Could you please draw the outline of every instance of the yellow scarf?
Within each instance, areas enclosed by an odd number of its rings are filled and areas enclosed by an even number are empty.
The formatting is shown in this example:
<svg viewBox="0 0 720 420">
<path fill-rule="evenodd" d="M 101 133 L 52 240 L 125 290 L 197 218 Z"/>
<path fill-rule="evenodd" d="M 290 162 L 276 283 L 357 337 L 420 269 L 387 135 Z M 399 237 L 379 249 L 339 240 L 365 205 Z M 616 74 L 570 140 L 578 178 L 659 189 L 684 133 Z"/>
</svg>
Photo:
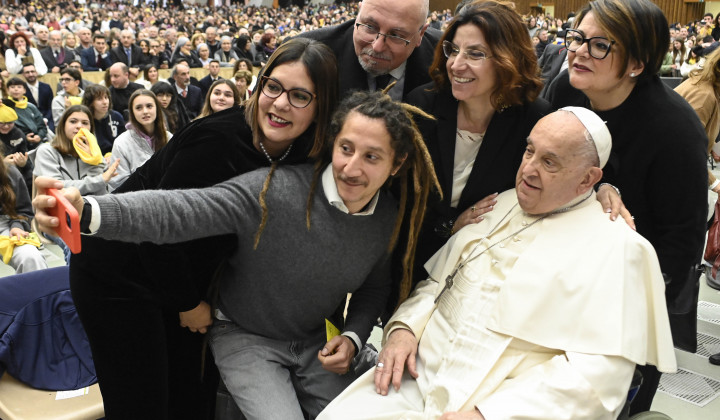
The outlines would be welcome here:
<svg viewBox="0 0 720 420">
<path fill-rule="evenodd" d="M 96 137 L 88 130 L 82 127 L 73 138 L 73 145 L 81 160 L 91 165 L 99 165 L 103 160 L 103 158 Z M 91 151 L 90 154 L 78 147 L 80 136 L 85 136 L 90 146 Z"/>
<path fill-rule="evenodd" d="M 34 232 L 27 238 L 14 236 L 10 237 L 5 235 L 0 235 L 0 255 L 2 255 L 3 261 L 5 264 L 9 264 L 11 258 L 12 258 L 15 247 L 23 245 L 28 244 L 32 245 L 36 247 L 40 247 L 42 245 Z"/>
<path fill-rule="evenodd" d="M 24 97 L 20 100 L 15 100 L 14 98 L 10 97 L 10 98 L 15 104 L 15 108 L 22 109 L 26 109 L 28 104 L 28 100 L 26 96 L 22 96 Z"/>
</svg>

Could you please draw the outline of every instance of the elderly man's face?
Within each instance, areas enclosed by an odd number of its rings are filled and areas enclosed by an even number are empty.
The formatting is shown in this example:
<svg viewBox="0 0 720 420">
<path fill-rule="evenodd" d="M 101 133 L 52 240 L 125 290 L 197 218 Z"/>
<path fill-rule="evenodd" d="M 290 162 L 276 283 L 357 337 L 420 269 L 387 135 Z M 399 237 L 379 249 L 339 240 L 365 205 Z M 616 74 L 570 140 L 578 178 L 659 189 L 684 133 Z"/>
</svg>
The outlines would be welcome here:
<svg viewBox="0 0 720 420">
<path fill-rule="evenodd" d="M 408 0 L 404 1 L 384 0 L 364 0 L 361 5 L 356 22 L 368 26 L 360 28 L 356 26 L 353 35 L 354 49 L 361 65 L 368 73 L 375 75 L 385 74 L 400 66 L 411 54 L 415 47 L 419 46 L 426 28 L 425 19 L 419 12 L 423 0 Z M 365 30 L 396 36 L 411 42 L 407 46 L 404 42 L 395 43 L 384 37 L 368 34 Z"/>
<path fill-rule="evenodd" d="M 133 34 L 129 31 L 122 31 L 120 36 L 120 40 L 123 47 L 128 48 L 132 45 L 134 39 Z"/>
<path fill-rule="evenodd" d="M 150 27 L 148 30 L 148 36 L 153 39 L 157 38 L 158 34 L 158 28 L 156 27 Z"/>
<path fill-rule="evenodd" d="M 209 42 L 214 43 L 216 38 L 217 33 L 215 29 L 208 28 L 205 33 L 206 39 Z"/>
<path fill-rule="evenodd" d="M 53 31 L 53 32 L 49 37 L 49 43 L 50 47 L 55 48 L 60 48 L 62 43 L 62 36 L 60 32 L 58 31 Z"/>
<path fill-rule="evenodd" d="M 184 65 L 178 64 L 176 73 L 175 78 L 176 83 L 183 87 L 189 84 L 190 78 L 190 72 L 189 67 Z"/>
<path fill-rule="evenodd" d="M 528 138 L 528 144 L 516 177 L 516 192 L 520 206 L 527 213 L 537 215 L 554 211 L 589 190 L 603 173 L 599 168 L 592 167 L 588 158 L 581 153 L 586 140 L 584 134 L 585 128 L 573 114 L 565 111 L 558 111 L 543 118 L 535 125 Z"/>
</svg>

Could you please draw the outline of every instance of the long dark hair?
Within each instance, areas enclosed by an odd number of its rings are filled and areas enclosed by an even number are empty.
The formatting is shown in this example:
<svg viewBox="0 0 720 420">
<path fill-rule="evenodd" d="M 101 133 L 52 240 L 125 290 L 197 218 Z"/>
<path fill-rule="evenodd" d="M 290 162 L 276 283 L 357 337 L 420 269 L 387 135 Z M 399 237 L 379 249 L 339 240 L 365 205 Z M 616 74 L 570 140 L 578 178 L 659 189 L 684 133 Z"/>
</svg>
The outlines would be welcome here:
<svg viewBox="0 0 720 420">
<path fill-rule="evenodd" d="M 4 161 L 4 152 L 0 156 L 0 205 L 4 214 L 13 219 L 27 220 L 27 217 L 20 215 L 16 212 L 16 197 L 15 190 L 9 175 L 9 169 Z M 15 186 L 15 188 L 19 188 L 21 186 Z"/>
<path fill-rule="evenodd" d="M 164 119 L 164 114 L 161 112 L 162 108 L 156 96 L 152 91 L 145 89 L 138 89 L 130 97 L 128 103 L 129 117 L 130 123 L 135 130 L 153 138 L 153 149 L 156 152 L 166 145 L 168 141 Z M 153 123 L 153 134 L 148 133 L 141 123 L 136 118 L 134 112 L 133 105 L 134 101 L 140 96 L 146 96 L 151 98 L 155 104 L 156 112 L 156 117 Z"/>
</svg>

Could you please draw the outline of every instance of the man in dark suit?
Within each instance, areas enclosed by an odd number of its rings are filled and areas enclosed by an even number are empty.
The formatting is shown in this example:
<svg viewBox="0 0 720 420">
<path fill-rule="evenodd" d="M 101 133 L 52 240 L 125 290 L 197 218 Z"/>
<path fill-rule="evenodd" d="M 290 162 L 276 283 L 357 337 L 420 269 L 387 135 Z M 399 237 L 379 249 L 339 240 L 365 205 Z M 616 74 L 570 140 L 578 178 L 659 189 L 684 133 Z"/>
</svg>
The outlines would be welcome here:
<svg viewBox="0 0 720 420">
<path fill-rule="evenodd" d="M 120 36 L 120 45 L 110 50 L 110 57 L 113 64 L 120 62 L 128 66 L 130 74 L 135 78 L 138 76 L 141 68 L 150 63 L 150 61 L 143 53 L 141 47 L 134 44 L 135 36 L 130 30 L 122 30 Z"/>
<path fill-rule="evenodd" d="M 202 92 L 202 97 L 205 98 L 211 86 L 215 81 L 223 79 L 223 78 L 219 76 L 220 68 L 220 64 L 218 60 L 212 59 L 209 64 L 209 74 L 201 79 L 200 78 L 199 85 Z"/>
<path fill-rule="evenodd" d="M 186 108 L 191 119 L 193 119 L 199 115 L 202 109 L 204 97 L 200 88 L 191 84 L 190 83 L 190 69 L 188 65 L 184 64 L 178 64 L 173 68 L 172 75 L 174 81 L 173 85 L 178 93 L 178 99 L 182 101 Z"/>
<path fill-rule="evenodd" d="M 93 47 L 82 51 L 81 56 L 82 67 L 84 71 L 104 71 L 109 68 L 112 64 L 109 54 L 107 51 L 107 45 L 105 36 L 101 34 L 95 34 L 93 37 Z"/>
<path fill-rule="evenodd" d="M 548 44 L 539 60 L 539 65 L 541 69 L 541 76 L 545 84 L 540 96 L 544 97 L 545 92 L 551 81 L 565 68 L 567 68 L 567 50 L 564 45 Z"/>
<path fill-rule="evenodd" d="M 123 63 L 115 63 L 109 68 L 111 85 L 109 89 L 111 94 L 112 104 L 112 109 L 122 114 L 127 123 L 129 120 L 128 105 L 129 99 L 133 92 L 139 89 L 143 89 L 142 85 L 136 83 L 130 82 L 128 67 Z"/>
<path fill-rule="evenodd" d="M 431 81 L 427 71 L 433 59 L 434 48 L 442 33 L 433 29 L 427 30 L 428 0 L 364 0 L 361 5 L 356 19 L 340 24 L 305 33 L 301 36 L 321 41 L 333 50 L 338 60 L 340 92 L 341 97 L 351 90 L 370 90 L 381 89 L 394 80 L 398 82 L 389 93 L 395 100 L 403 99 L 412 89 Z"/>
<path fill-rule="evenodd" d="M 26 81 L 27 87 L 27 91 L 26 95 L 29 102 L 36 106 L 40 111 L 45 119 L 47 119 L 50 130 L 54 129 L 51 107 L 51 103 L 54 96 L 51 86 L 43 82 L 39 81 L 36 69 L 33 63 L 23 65 L 22 74 Z"/>
<path fill-rule="evenodd" d="M 58 73 L 63 69 L 68 66 L 71 61 L 75 58 L 75 52 L 72 50 L 62 46 L 62 35 L 60 31 L 52 31 L 49 36 L 48 47 L 40 51 L 41 56 L 47 66 L 49 72 L 54 73 Z"/>
</svg>

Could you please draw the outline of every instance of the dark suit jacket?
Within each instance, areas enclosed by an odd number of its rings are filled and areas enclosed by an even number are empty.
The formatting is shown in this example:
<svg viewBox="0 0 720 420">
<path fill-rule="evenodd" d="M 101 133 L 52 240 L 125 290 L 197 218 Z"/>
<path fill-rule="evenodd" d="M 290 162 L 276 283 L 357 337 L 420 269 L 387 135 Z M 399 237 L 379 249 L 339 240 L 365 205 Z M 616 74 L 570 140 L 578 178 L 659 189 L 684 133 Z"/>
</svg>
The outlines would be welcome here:
<svg viewBox="0 0 720 420">
<path fill-rule="evenodd" d="M 72 62 L 75 57 L 75 51 L 64 47 L 63 48 L 65 54 L 62 62 L 58 62 L 53 53 L 51 48 L 48 47 L 40 51 L 40 53 L 44 61 L 48 68 L 49 73 L 53 67 L 60 67 L 63 65 L 68 65 Z"/>
<path fill-rule="evenodd" d="M 131 47 L 131 55 L 132 63 L 128 66 L 131 67 L 140 68 L 144 66 L 149 63 L 149 59 L 142 53 L 142 49 L 138 46 L 133 44 Z M 119 62 L 121 62 L 127 65 L 129 64 L 125 51 L 122 45 L 117 47 L 110 50 L 110 58 L 113 64 Z"/>
<path fill-rule="evenodd" d="M 188 92 L 186 97 L 182 97 L 182 95 L 178 95 L 178 100 L 180 100 L 186 108 L 191 119 L 195 118 L 199 115 L 202 110 L 203 105 L 204 101 L 204 97 L 200 88 L 191 84 L 188 87 Z M 173 88 L 177 89 L 175 84 L 173 83 Z"/>
<path fill-rule="evenodd" d="M 202 92 L 203 99 L 206 96 L 213 82 L 210 75 L 208 73 L 208 75 L 199 80 L 199 86 Z M 218 75 L 218 80 L 222 80 L 223 78 L 222 77 Z"/>
<path fill-rule="evenodd" d="M 47 118 L 49 127 L 54 129 L 51 106 L 52 100 L 54 96 L 51 86 L 43 82 L 38 81 L 38 94 L 39 98 L 34 98 L 29 88 L 27 89 L 27 95 L 28 101 L 37 107 L 43 115 L 43 118 Z"/>
<path fill-rule="evenodd" d="M 541 76 L 545 84 L 540 96 L 544 97 L 544 94 L 551 81 L 559 74 L 561 67 L 567 55 L 567 50 L 564 45 L 550 44 L 545 49 L 539 60 L 539 65 L 541 69 Z"/>
<path fill-rule="evenodd" d="M 360 65 L 353 46 L 353 34 L 355 19 L 343 23 L 303 33 L 299 36 L 321 41 L 332 49 L 337 58 L 339 73 L 339 92 L 341 99 L 351 90 L 368 90 L 367 74 Z M 431 81 L 428 73 L 428 69 L 433 60 L 434 49 L 440 37 L 439 31 L 429 29 L 424 35 L 421 45 L 415 49 L 408 59 L 405 72 L 405 80 L 403 97 L 405 98 L 409 92 L 421 85 Z"/>
<path fill-rule="evenodd" d="M 110 67 L 113 64 L 110 58 L 110 53 L 103 59 L 103 68 L 97 68 L 97 62 L 95 54 L 95 49 L 92 47 L 82 51 L 81 56 L 81 60 L 82 66 L 84 71 L 103 71 Z"/>
<path fill-rule="evenodd" d="M 432 159 L 443 194 L 442 200 L 435 194 L 430 197 L 421 233 L 417 241 L 416 262 L 414 276 L 416 280 L 427 278 L 422 265 L 445 243 L 446 239 L 437 235 L 434 230 L 438 224 L 448 220 L 455 220 L 460 213 L 488 195 L 514 188 L 516 175 L 526 146 L 526 139 L 536 122 L 551 111 L 550 103 L 540 98 L 534 103 L 509 107 L 503 111 L 495 113 L 488 127 L 467 182 L 461 194 L 457 208 L 451 207 L 458 102 L 452 95 L 450 87 L 446 87 L 437 92 L 425 90 L 433 87 L 431 83 L 418 88 L 408 96 L 408 102 L 417 106 L 437 119 L 433 121 L 418 117 L 416 121 L 423 136 Z M 404 247 L 397 247 L 404 252 Z"/>
</svg>

